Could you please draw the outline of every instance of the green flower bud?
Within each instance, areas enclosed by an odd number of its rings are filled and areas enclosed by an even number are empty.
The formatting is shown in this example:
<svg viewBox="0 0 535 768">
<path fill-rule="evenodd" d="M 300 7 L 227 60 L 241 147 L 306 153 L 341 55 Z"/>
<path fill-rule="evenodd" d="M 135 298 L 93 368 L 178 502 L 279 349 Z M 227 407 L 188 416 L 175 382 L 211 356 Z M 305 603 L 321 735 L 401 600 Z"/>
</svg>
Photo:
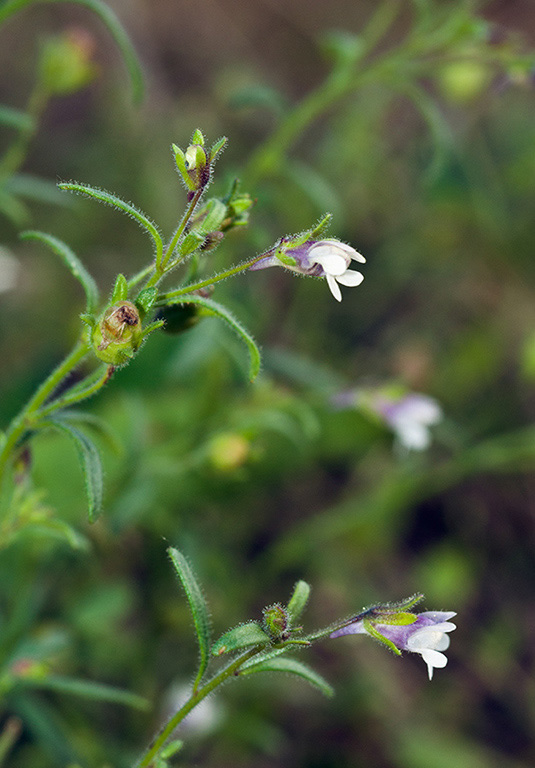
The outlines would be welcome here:
<svg viewBox="0 0 535 768">
<path fill-rule="evenodd" d="M 138 309 L 132 302 L 125 300 L 112 305 L 106 309 L 101 319 L 94 327 L 92 333 L 92 342 L 95 354 L 101 360 L 109 365 L 118 366 L 125 364 L 137 351 L 144 337 Z"/>
<path fill-rule="evenodd" d="M 264 629 L 274 640 L 283 639 L 288 631 L 289 627 L 289 619 L 287 611 L 283 606 L 277 603 L 264 609 L 263 611 Z"/>
</svg>

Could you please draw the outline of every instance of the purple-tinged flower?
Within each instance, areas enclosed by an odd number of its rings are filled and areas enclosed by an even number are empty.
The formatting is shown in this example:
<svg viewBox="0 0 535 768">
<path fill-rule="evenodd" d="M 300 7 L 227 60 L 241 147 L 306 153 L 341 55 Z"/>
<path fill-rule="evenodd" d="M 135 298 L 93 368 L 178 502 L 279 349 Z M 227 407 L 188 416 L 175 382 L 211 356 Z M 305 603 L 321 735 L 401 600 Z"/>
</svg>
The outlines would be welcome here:
<svg viewBox="0 0 535 768">
<path fill-rule="evenodd" d="M 396 400 L 379 396 L 375 401 L 374 406 L 377 412 L 382 415 L 395 434 L 400 444 L 408 450 L 424 450 L 429 447 L 431 440 L 430 428 L 440 422 L 442 418 L 442 410 L 438 402 L 429 396 L 417 393 L 410 393 Z"/>
<path fill-rule="evenodd" d="M 407 392 L 395 385 L 374 388 L 359 388 L 338 393 L 332 399 L 333 405 L 338 408 L 357 408 L 379 417 L 394 433 L 399 444 L 405 449 L 421 451 L 429 447 L 431 440 L 430 428 L 440 422 L 443 417 L 443 412 L 438 402 L 433 398 L 424 394 Z"/>
<path fill-rule="evenodd" d="M 342 301 L 342 296 L 339 285 L 352 286 L 360 285 L 364 278 L 362 273 L 349 269 L 352 260 L 365 263 L 365 258 L 351 246 L 335 239 L 314 240 L 309 239 L 299 244 L 283 241 L 274 251 L 251 266 L 250 270 L 258 270 L 274 266 L 282 266 L 288 269 L 301 274 L 319 277 L 325 277 L 331 292 L 337 301 Z"/>
<path fill-rule="evenodd" d="M 418 614 L 413 622 L 407 624 L 381 623 L 380 616 L 376 621 L 366 618 L 360 618 L 336 630 L 330 634 L 330 639 L 351 634 L 367 634 L 380 640 L 400 651 L 404 650 L 420 654 L 427 665 L 430 681 L 432 677 L 434 668 L 444 668 L 447 663 L 447 658 L 443 652 L 449 647 L 450 639 L 447 633 L 456 629 L 456 625 L 450 621 L 457 613 L 450 612 L 425 612 Z M 383 619 L 388 620 L 386 613 Z M 391 620 L 396 621 L 394 616 Z"/>
</svg>

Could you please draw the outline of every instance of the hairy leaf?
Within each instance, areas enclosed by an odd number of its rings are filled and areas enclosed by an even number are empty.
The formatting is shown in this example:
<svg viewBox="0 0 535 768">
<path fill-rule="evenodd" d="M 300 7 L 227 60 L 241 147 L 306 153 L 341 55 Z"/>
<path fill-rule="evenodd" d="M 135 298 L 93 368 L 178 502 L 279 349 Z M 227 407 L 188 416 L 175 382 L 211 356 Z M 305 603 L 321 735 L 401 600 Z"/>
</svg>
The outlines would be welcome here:
<svg viewBox="0 0 535 768">
<path fill-rule="evenodd" d="M 246 344 L 249 350 L 250 358 L 250 367 L 249 372 L 250 380 L 253 381 L 259 373 L 261 362 L 261 356 L 259 348 L 251 335 L 244 327 L 225 307 L 211 299 L 191 294 L 180 296 L 180 301 L 175 303 L 193 303 L 201 305 L 207 311 L 206 314 L 221 318 L 231 327 Z"/>
<path fill-rule="evenodd" d="M 160 234 L 156 226 L 145 214 L 130 203 L 125 201 L 113 194 L 106 191 L 89 186 L 73 182 L 58 183 L 58 187 L 63 190 L 70 191 L 92 198 L 117 209 L 129 215 L 137 221 L 149 235 L 152 239 L 156 250 L 156 257 L 158 261 L 161 257 L 163 249 L 163 242 Z"/>
<path fill-rule="evenodd" d="M 263 672 L 283 672 L 299 676 L 321 691 L 326 696 L 331 697 L 334 693 L 333 689 L 327 681 L 320 675 L 307 665 L 295 659 L 287 657 L 277 657 L 255 663 L 253 662 L 241 669 L 240 674 L 249 674 Z"/>
<path fill-rule="evenodd" d="M 174 548 L 169 548 L 168 552 L 187 597 L 192 615 L 200 649 L 200 661 L 199 668 L 193 689 L 196 689 L 208 665 L 211 639 L 211 624 L 207 605 L 200 586 L 188 562 L 182 553 Z"/>
<path fill-rule="evenodd" d="M 103 474 L 100 456 L 94 443 L 82 432 L 67 421 L 60 418 L 50 418 L 39 424 L 39 428 L 53 428 L 66 434 L 74 443 L 78 453 L 83 473 L 88 502 L 88 513 L 90 522 L 95 522 L 102 510 L 103 484 Z"/>
<path fill-rule="evenodd" d="M 33 230 L 29 230 L 21 234 L 22 239 L 39 241 L 45 244 L 55 253 L 60 257 L 76 279 L 82 284 L 86 295 L 87 303 L 86 312 L 90 313 L 97 309 L 99 297 L 98 289 L 94 280 L 85 268 L 73 251 L 65 243 L 51 235 L 41 232 Z"/>
<path fill-rule="evenodd" d="M 310 588 L 309 584 L 302 580 L 299 580 L 295 585 L 293 593 L 287 608 L 289 620 L 291 626 L 297 621 L 304 609 L 308 600 L 310 593 Z"/>
</svg>

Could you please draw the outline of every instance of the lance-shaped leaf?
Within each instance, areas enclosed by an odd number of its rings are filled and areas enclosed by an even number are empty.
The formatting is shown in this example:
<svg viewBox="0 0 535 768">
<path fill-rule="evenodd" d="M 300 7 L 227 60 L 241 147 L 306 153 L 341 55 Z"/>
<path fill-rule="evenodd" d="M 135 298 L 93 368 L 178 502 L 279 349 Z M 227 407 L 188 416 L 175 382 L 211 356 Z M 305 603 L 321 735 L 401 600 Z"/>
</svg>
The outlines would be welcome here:
<svg viewBox="0 0 535 768">
<path fill-rule="evenodd" d="M 68 693 L 86 698 L 129 706 L 141 710 L 146 711 L 150 709 L 150 702 L 138 695 L 109 685 L 62 676 L 51 676 L 41 678 L 29 679 L 23 683 L 29 687 L 53 690 L 63 693 Z"/>
<path fill-rule="evenodd" d="M 307 604 L 310 593 L 310 585 L 301 579 L 296 584 L 291 598 L 288 604 L 287 609 L 290 626 L 293 626 L 300 616 Z"/>
<path fill-rule="evenodd" d="M 200 586 L 188 562 L 179 550 L 169 547 L 168 553 L 184 589 L 191 611 L 198 640 L 200 653 L 200 661 L 199 668 L 193 689 L 196 690 L 208 665 L 211 639 L 211 624 L 207 605 Z"/>
<path fill-rule="evenodd" d="M 78 4 L 86 7 L 93 11 L 103 22 L 112 36 L 120 50 L 130 77 L 134 100 L 139 103 L 143 95 L 143 76 L 140 64 L 134 48 L 127 34 L 116 15 L 109 6 L 100 0 L 71 0 Z M 20 9 L 32 4 L 47 2 L 63 2 L 67 0 L 4 0 L 0 5 L 0 24 Z"/>
<path fill-rule="evenodd" d="M 127 299 L 128 293 L 128 285 L 125 276 L 120 273 L 117 276 L 112 295 L 111 303 L 114 304 L 120 301 Z"/>
<path fill-rule="evenodd" d="M 334 693 L 333 689 L 325 679 L 306 664 L 292 658 L 286 657 L 279 657 L 277 658 L 272 658 L 255 663 L 254 661 L 242 667 L 239 672 L 240 675 L 257 673 L 262 672 L 282 672 L 296 675 L 300 677 L 322 692 L 326 696 L 331 697 Z"/>
<path fill-rule="evenodd" d="M 60 240 L 53 236 L 39 231 L 29 230 L 21 234 L 21 238 L 27 240 L 36 240 L 41 242 L 48 246 L 54 253 L 60 257 L 76 279 L 78 279 L 85 291 L 87 303 L 86 308 L 86 313 L 92 313 L 97 309 L 99 298 L 98 289 L 94 280 L 70 247 Z"/>
<path fill-rule="evenodd" d="M 231 629 L 218 639 L 213 645 L 211 651 L 212 655 L 217 656 L 236 651 L 255 645 L 269 645 L 271 642 L 269 635 L 265 633 L 257 622 L 251 621 Z"/>
<path fill-rule="evenodd" d="M 103 474 L 100 456 L 95 444 L 81 431 L 67 421 L 60 418 L 48 418 L 47 420 L 39 423 L 39 429 L 50 428 L 63 432 L 73 441 L 77 450 L 83 474 L 88 503 L 88 516 L 90 522 L 95 522 L 102 510 L 103 488 Z"/>
<path fill-rule="evenodd" d="M 192 294 L 181 297 L 177 303 L 193 303 L 201 305 L 206 311 L 206 314 L 221 318 L 229 325 L 246 344 L 249 350 L 250 360 L 249 376 L 251 381 L 255 379 L 259 372 L 261 363 L 261 357 L 259 348 L 251 335 L 244 327 L 225 307 L 211 299 Z"/>
<path fill-rule="evenodd" d="M 57 184 L 60 189 L 77 193 L 91 198 L 115 208 L 125 213 L 137 221 L 153 240 L 155 249 L 157 262 L 160 261 L 163 250 L 163 242 L 160 234 L 156 226 L 145 214 L 130 203 L 125 201 L 113 194 L 103 190 L 74 182 Z"/>
</svg>

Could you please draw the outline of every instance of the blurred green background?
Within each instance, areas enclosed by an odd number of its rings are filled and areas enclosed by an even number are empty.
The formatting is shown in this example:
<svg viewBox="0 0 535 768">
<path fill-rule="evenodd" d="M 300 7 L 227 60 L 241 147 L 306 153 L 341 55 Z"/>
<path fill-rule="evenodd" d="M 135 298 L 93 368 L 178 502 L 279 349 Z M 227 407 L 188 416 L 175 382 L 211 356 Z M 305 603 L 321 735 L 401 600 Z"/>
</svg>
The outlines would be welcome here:
<svg viewBox="0 0 535 768">
<path fill-rule="evenodd" d="M 370 1 L 194 0 L 109 0 L 141 55 L 148 90 L 142 106 L 133 106 L 123 63 L 106 29 L 88 10 L 71 4 L 45 4 L 26 9 L 0 27 L 0 102 L 24 110 L 43 38 L 75 26 L 93 37 L 99 74 L 87 88 L 50 102 L 22 170 L 44 179 L 77 180 L 113 191 L 142 208 L 171 234 L 185 202 L 169 149 L 172 141 L 184 147 L 197 126 L 211 139 L 229 136 L 211 191 L 222 194 L 236 175 L 257 202 L 248 231 L 234 231 L 210 258 L 214 271 L 260 252 L 282 235 L 301 231 L 326 211 L 334 213 L 332 233 L 366 255 L 365 282 L 335 303 L 323 281 L 299 280 L 281 269 L 247 274 L 219 286 L 214 297 L 232 308 L 264 348 L 264 370 L 256 384 L 248 384 L 246 352 L 227 329 L 208 319 L 178 338 L 159 333 L 86 409 L 104 417 L 117 434 L 120 448 L 101 443 L 106 467 L 106 514 L 92 527 L 85 522 L 85 496 L 76 457 L 64 438 L 45 434 L 34 442 L 33 477 L 47 504 L 88 539 L 84 550 L 34 534 L 0 552 L 0 600 L 4 628 L 3 664 L 18 656 L 44 659 L 54 672 L 115 684 L 154 701 L 150 715 L 49 691 L 20 692 L 1 705 L 2 718 L 21 717 L 23 728 L 6 766 L 46 768 L 71 765 L 128 767 L 158 728 L 176 691 L 192 679 L 197 655 L 190 619 L 164 550 L 176 545 L 190 557 L 210 602 L 216 635 L 277 600 L 286 601 L 298 577 L 314 586 L 305 627 L 321 626 L 372 603 L 425 592 L 425 609 L 458 611 L 447 667 L 430 682 L 418 656 L 395 657 L 363 636 L 314 646 L 307 658 L 338 690 L 332 701 L 286 676 L 254 677 L 209 699 L 210 710 L 184 730 L 186 746 L 178 764 L 212 767 L 389 768 L 527 768 L 535 762 L 534 427 L 535 331 L 533 213 L 535 194 L 535 97 L 532 78 L 446 57 L 417 78 L 441 117 L 428 123 L 401 82 L 397 90 L 373 79 L 316 118 L 290 147 L 284 163 L 270 174 L 255 173 L 250 158 L 297 104 L 328 75 L 333 30 L 357 36 L 378 4 Z M 131 221 L 106 207 L 66 195 L 57 202 L 28 202 L 26 222 L 0 221 L 0 241 L 21 264 L 16 288 L 0 295 L 0 424 L 5 425 L 77 337 L 82 300 L 78 286 L 45 249 L 16 239 L 23 226 L 45 230 L 70 243 L 107 293 L 117 272 L 133 273 L 150 258 L 145 236 Z M 428 452 L 400 453 L 388 428 L 360 411 L 333 409 L 330 398 L 341 390 L 394 381 L 437 398 L 445 414 Z M 497 43 L 510 38 L 529 51 L 535 18 L 534 5 L 519 0 L 478 5 Z M 401 9 L 381 46 L 396 48 L 415 20 L 409 4 Z M 436 2 L 433 12 L 447 12 L 464 4 Z M 0 136 L 5 146 L 13 134 L 4 127 Z"/>
</svg>

